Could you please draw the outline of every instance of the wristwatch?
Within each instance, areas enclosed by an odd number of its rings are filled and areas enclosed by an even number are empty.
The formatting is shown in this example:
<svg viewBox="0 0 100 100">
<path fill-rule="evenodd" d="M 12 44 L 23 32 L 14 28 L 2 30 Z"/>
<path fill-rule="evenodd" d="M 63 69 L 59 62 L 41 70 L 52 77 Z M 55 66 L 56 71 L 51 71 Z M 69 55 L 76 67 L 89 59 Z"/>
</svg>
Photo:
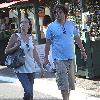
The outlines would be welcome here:
<svg viewBox="0 0 100 100">
<path fill-rule="evenodd" d="M 81 52 L 85 52 L 85 50 L 81 50 Z"/>
</svg>

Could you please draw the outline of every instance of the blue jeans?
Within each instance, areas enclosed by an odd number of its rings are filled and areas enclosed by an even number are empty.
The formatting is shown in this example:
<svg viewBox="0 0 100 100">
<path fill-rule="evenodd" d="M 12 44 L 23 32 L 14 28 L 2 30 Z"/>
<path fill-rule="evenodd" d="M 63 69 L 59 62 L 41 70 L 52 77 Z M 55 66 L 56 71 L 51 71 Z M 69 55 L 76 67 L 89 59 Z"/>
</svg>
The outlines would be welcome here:
<svg viewBox="0 0 100 100">
<path fill-rule="evenodd" d="M 33 97 L 33 87 L 35 75 L 35 73 L 16 73 L 18 78 L 21 83 L 23 88 L 24 88 L 24 98 L 29 98 L 31 97 L 29 96 Z M 23 99 L 25 100 L 27 99 Z"/>
</svg>

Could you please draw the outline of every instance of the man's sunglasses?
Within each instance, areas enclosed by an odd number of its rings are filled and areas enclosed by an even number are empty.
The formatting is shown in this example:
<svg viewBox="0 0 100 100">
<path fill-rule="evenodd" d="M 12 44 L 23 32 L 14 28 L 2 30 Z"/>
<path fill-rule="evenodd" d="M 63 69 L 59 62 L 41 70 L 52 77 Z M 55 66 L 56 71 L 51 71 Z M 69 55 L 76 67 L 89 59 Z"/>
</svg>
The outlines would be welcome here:
<svg viewBox="0 0 100 100">
<path fill-rule="evenodd" d="M 64 26 L 63 29 L 63 34 L 66 34 L 66 31 Z"/>
</svg>

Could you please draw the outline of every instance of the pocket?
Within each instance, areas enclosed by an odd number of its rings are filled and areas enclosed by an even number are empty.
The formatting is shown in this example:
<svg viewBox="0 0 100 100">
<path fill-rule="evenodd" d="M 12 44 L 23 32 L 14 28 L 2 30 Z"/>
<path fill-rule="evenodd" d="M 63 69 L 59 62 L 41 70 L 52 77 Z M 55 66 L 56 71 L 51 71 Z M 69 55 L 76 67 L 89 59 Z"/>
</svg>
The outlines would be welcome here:
<svg viewBox="0 0 100 100">
<path fill-rule="evenodd" d="M 54 62 L 56 69 L 57 73 L 67 73 L 68 71 L 66 67 L 66 65 L 64 61 L 56 61 Z"/>
</svg>

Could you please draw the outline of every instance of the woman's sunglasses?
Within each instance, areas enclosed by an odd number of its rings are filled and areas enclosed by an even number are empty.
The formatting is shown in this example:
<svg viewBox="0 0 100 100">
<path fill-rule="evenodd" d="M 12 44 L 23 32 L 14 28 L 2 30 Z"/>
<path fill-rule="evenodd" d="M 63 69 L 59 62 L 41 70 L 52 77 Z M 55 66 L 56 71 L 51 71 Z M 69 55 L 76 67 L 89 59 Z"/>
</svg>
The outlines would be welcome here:
<svg viewBox="0 0 100 100">
<path fill-rule="evenodd" d="M 29 44 L 26 44 L 26 46 L 28 50 L 29 51 L 30 51 Z"/>
</svg>

